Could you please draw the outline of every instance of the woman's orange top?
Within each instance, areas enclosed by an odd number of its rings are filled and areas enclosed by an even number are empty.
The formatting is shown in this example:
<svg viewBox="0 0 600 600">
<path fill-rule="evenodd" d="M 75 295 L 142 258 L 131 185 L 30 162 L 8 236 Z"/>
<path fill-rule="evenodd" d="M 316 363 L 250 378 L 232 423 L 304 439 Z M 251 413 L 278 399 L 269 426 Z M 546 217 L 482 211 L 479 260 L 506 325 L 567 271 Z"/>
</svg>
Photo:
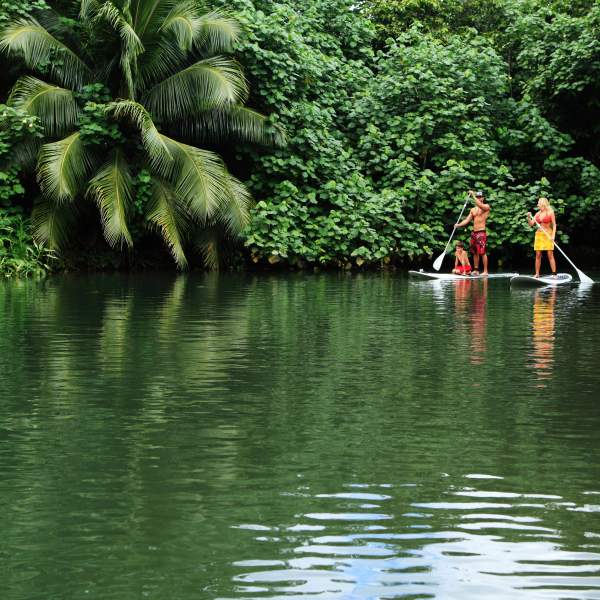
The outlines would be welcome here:
<svg viewBox="0 0 600 600">
<path fill-rule="evenodd" d="M 535 216 L 535 220 L 540 224 L 550 224 L 552 221 L 552 214 L 548 214 L 544 217 L 543 217 L 539 214 Z"/>
</svg>

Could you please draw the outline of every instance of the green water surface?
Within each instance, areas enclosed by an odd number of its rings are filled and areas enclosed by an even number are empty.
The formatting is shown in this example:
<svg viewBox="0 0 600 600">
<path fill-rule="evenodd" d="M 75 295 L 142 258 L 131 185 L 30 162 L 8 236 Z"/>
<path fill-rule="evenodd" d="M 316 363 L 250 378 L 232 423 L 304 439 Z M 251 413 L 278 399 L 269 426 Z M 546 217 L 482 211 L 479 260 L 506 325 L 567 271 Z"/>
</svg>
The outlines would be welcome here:
<svg viewBox="0 0 600 600">
<path fill-rule="evenodd" d="M 72 276 L 0 284 L 0 597 L 6 600 L 344 599 L 437 598 L 443 600 L 600 599 L 600 287 L 511 290 L 508 281 L 415 282 L 402 275 L 151 275 Z"/>
</svg>

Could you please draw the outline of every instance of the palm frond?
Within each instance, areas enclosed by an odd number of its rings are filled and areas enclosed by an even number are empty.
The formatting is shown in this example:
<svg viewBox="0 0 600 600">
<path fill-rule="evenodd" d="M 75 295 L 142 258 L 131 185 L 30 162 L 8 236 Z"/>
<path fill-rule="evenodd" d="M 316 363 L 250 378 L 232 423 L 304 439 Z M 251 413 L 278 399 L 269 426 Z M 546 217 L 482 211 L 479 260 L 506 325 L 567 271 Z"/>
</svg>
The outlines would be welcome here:
<svg viewBox="0 0 600 600">
<path fill-rule="evenodd" d="M 144 51 L 144 47 L 135 30 L 120 10 L 109 0 L 108 0 L 97 11 L 97 18 L 106 20 L 119 35 L 122 43 L 120 62 L 122 71 L 125 78 L 129 98 L 133 99 L 135 96 L 135 90 L 134 75 L 137 74 L 137 57 Z"/>
<path fill-rule="evenodd" d="M 232 176 L 229 176 L 227 191 L 227 202 L 221 206 L 216 218 L 217 221 L 225 225 L 229 234 L 233 237 L 239 237 L 243 230 L 248 225 L 250 218 L 250 208 L 252 204 L 252 199 L 250 194 L 244 184 Z"/>
<path fill-rule="evenodd" d="M 84 20 L 91 16 L 92 12 L 98 5 L 98 0 L 80 0 L 80 8 L 79 15 L 80 19 Z"/>
<path fill-rule="evenodd" d="M 218 143 L 233 138 L 241 141 L 270 146 L 276 146 L 283 147 L 286 143 L 286 136 L 284 130 L 279 126 L 270 122 L 269 118 L 256 111 L 243 106 L 235 106 L 225 109 L 217 109 L 200 112 L 192 117 L 173 124 L 172 129 L 176 132 L 197 143 L 212 142 Z"/>
<path fill-rule="evenodd" d="M 81 112 L 72 91 L 55 85 L 50 84 L 31 76 L 22 76 L 13 87 L 9 99 L 10 104 L 38 117 L 45 129 L 47 134 L 51 136 L 64 135 L 74 129 L 78 121 Z"/>
<path fill-rule="evenodd" d="M 218 53 L 231 51 L 239 36 L 240 31 L 239 24 L 236 20 L 219 11 L 215 11 L 205 14 L 200 14 L 196 2 L 180 2 L 175 5 L 161 26 L 159 32 L 171 35 L 181 50 L 189 51 L 195 46 L 202 49 L 208 53 Z"/>
<path fill-rule="evenodd" d="M 182 0 L 138 0 L 128 1 L 132 17 L 132 24 L 142 40 L 154 38 L 160 27 L 171 11 L 174 5 L 178 4 Z"/>
<path fill-rule="evenodd" d="M 194 2 L 180 2 L 174 6 L 162 24 L 159 29 L 159 33 L 170 35 L 175 41 L 178 47 L 183 51 L 187 52 L 191 50 L 193 46 L 194 40 L 198 33 L 199 23 L 198 10 Z"/>
<path fill-rule="evenodd" d="M 5 52 L 22 57 L 27 67 L 33 70 L 39 69 L 41 65 L 46 65 L 52 77 L 61 83 L 75 89 L 90 77 L 90 70 L 84 62 L 71 50 L 52 35 L 33 18 L 17 18 L 7 25 L 0 34 L 0 52 Z"/>
<path fill-rule="evenodd" d="M 11 161 L 25 171 L 33 171 L 37 163 L 38 155 L 41 145 L 41 140 L 38 138 L 27 138 L 29 139 L 22 140 L 12 148 Z"/>
<path fill-rule="evenodd" d="M 81 141 L 79 132 L 75 132 L 69 136 L 56 142 L 45 144 L 40 148 L 38 163 L 38 181 L 45 196 L 57 203 L 72 200 L 83 187 L 87 176 L 91 168 L 93 159 L 89 151 Z"/>
<path fill-rule="evenodd" d="M 139 59 L 139 69 L 138 73 L 140 82 L 139 89 L 146 90 L 183 68 L 187 64 L 186 59 L 189 53 L 180 49 L 168 36 L 160 36 L 157 42 L 146 45 L 146 52 Z"/>
<path fill-rule="evenodd" d="M 219 212 L 220 208 L 228 203 L 230 199 L 229 181 L 230 177 L 221 158 L 217 154 L 191 146 L 163 135 L 161 135 L 174 159 L 171 165 L 160 163 L 152 162 L 152 168 L 173 185 L 175 194 L 190 215 L 204 223 L 210 222 Z"/>
<path fill-rule="evenodd" d="M 122 100 L 110 103 L 107 107 L 106 112 L 118 119 L 125 118 L 129 120 L 139 129 L 144 147 L 149 156 L 152 163 L 157 166 L 159 171 L 163 172 L 169 169 L 173 162 L 173 158 L 164 137 L 158 131 L 148 111 L 140 104 L 131 100 Z"/>
<path fill-rule="evenodd" d="M 75 215 L 72 207 L 58 206 L 46 198 L 42 198 L 35 203 L 32 213 L 32 218 L 33 233 L 35 240 L 39 243 L 46 245 L 52 249 L 56 249 L 63 245 L 68 238 L 72 223 Z"/>
<path fill-rule="evenodd" d="M 236 62 L 220 56 L 200 61 L 165 79 L 153 87 L 145 94 L 144 103 L 152 114 L 165 121 L 171 121 L 185 117 L 204 109 L 222 108 L 236 104 L 243 100 L 247 92 L 246 82 Z"/>
<path fill-rule="evenodd" d="M 133 186 L 130 171 L 121 150 L 116 149 L 108 161 L 102 165 L 97 173 L 90 182 L 87 193 L 98 205 L 101 215 L 101 219 L 105 238 L 111 246 L 121 245 L 125 243 L 130 247 L 133 243 L 127 224 L 127 216 L 130 210 L 133 198 Z"/>
<path fill-rule="evenodd" d="M 199 31 L 195 39 L 195 44 L 210 53 L 230 52 L 239 38 L 240 34 L 240 26 L 237 20 L 220 11 L 215 11 L 202 15 L 199 19 Z"/>
<path fill-rule="evenodd" d="M 148 209 L 146 217 L 150 224 L 159 231 L 167 245 L 179 268 L 187 268 L 187 260 L 183 248 L 183 235 L 189 226 L 189 220 L 185 210 L 179 203 L 175 191 L 167 182 L 158 178 L 153 178 L 152 195 L 148 204 Z"/>
</svg>

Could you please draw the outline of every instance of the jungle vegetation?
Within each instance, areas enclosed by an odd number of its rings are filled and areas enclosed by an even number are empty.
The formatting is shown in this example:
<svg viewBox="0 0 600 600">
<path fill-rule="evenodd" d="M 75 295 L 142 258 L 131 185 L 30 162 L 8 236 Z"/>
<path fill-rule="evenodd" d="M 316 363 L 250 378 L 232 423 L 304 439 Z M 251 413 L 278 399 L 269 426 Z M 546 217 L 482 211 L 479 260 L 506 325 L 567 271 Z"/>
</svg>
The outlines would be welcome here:
<svg viewBox="0 0 600 600">
<path fill-rule="evenodd" d="M 144 255 L 166 248 L 175 266 L 245 264 L 344 268 L 407 263 L 426 259 L 442 245 L 469 188 L 483 189 L 493 207 L 489 242 L 497 258 L 509 259 L 526 253 L 532 238 L 523 218 L 540 194 L 548 196 L 557 210 L 561 241 L 593 249 L 600 203 L 600 5 L 597 1 L 531 0 L 303 0 L 217 0 L 210 4 L 193 0 L 58 0 L 1 0 L 0 49 L 3 66 L 0 82 L 0 210 L 3 218 L 31 231 L 31 246 L 58 258 L 100 256 L 113 247 L 118 266 L 142 264 Z M 0 250 L 6 258 L 13 250 L 9 239 Z"/>
</svg>

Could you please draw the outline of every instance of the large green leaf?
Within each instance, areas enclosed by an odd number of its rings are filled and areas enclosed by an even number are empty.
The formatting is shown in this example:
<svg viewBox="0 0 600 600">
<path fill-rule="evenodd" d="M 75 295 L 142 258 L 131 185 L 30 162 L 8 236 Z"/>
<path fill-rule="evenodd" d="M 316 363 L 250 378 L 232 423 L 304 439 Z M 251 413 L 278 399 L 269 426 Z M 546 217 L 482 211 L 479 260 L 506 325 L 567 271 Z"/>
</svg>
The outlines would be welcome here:
<svg viewBox="0 0 600 600">
<path fill-rule="evenodd" d="M 157 162 L 152 163 L 153 169 L 170 182 L 178 199 L 190 214 L 204 223 L 211 221 L 219 212 L 220 208 L 229 202 L 230 196 L 230 176 L 221 159 L 217 154 L 188 145 L 163 135 L 162 137 L 174 159 L 171 165 Z"/>
<path fill-rule="evenodd" d="M 89 79 L 90 75 L 90 69 L 76 54 L 51 34 L 33 17 L 16 19 L 7 25 L 0 34 L 0 52 L 5 52 L 22 57 L 27 67 L 35 71 L 43 65 L 49 72 L 51 76 L 69 87 L 76 88 Z"/>
<path fill-rule="evenodd" d="M 12 89 L 9 99 L 9 103 L 28 112 L 28 113 L 39 117 L 48 135 L 53 136 L 64 135 L 73 130 L 77 124 L 81 112 L 71 90 L 50 84 L 31 76 L 23 76 L 17 81 Z"/>
<path fill-rule="evenodd" d="M 161 26 L 159 31 L 170 36 L 182 51 L 189 51 L 195 46 L 201 48 L 205 51 L 211 53 L 230 52 L 238 39 L 240 31 L 238 22 L 234 19 L 219 11 L 215 11 L 205 14 L 201 14 L 198 9 L 197 2 L 180 2 L 175 5 Z"/>
<path fill-rule="evenodd" d="M 151 161 L 159 171 L 164 172 L 169 169 L 173 162 L 173 157 L 165 140 L 156 127 L 149 112 L 140 104 L 131 100 L 123 100 L 111 103 L 107 107 L 106 112 L 118 119 L 128 119 L 139 129 L 144 147 Z"/>
<path fill-rule="evenodd" d="M 121 39 L 121 50 L 120 63 L 125 80 L 127 89 L 128 97 L 134 100 L 136 83 L 133 76 L 137 75 L 137 57 L 144 52 L 144 47 L 137 33 L 125 16 L 117 7 L 114 3 L 108 0 L 101 5 L 97 12 L 97 18 L 105 19 L 119 35 Z"/>
<path fill-rule="evenodd" d="M 235 178 L 230 176 L 228 180 L 227 189 L 227 199 L 225 203 L 221 205 L 220 209 L 216 217 L 217 221 L 225 225 L 229 234 L 234 237 L 238 237 L 249 222 L 250 218 L 250 207 L 252 203 L 252 199 L 247 189 L 240 181 Z"/>
<path fill-rule="evenodd" d="M 197 142 L 213 142 L 220 143 L 233 137 L 239 140 L 259 144 L 281 146 L 285 145 L 286 141 L 285 133 L 282 128 L 270 122 L 268 118 L 254 110 L 238 105 L 231 108 L 202 111 L 192 117 L 178 121 L 172 127 L 173 131 Z"/>
<path fill-rule="evenodd" d="M 201 110 L 231 106 L 243 100 L 247 92 L 246 83 L 237 63 L 227 58 L 221 57 L 216 57 L 199 61 L 158 83 L 145 94 L 144 103 L 152 114 L 161 120 L 170 121 L 186 117 Z"/>
<path fill-rule="evenodd" d="M 38 181 L 45 196 L 57 203 L 73 199 L 83 189 L 92 166 L 93 158 L 90 152 L 81 141 L 79 131 L 69 136 L 56 142 L 46 144 L 41 147 L 38 160 Z"/>
<path fill-rule="evenodd" d="M 132 180 L 129 168 L 121 149 L 116 149 L 108 161 L 102 165 L 97 173 L 90 182 L 87 194 L 95 200 L 100 210 L 104 234 L 107 241 L 111 246 L 121 245 L 125 243 L 130 247 L 133 243 L 127 224 L 127 217 L 133 201 L 133 189 Z"/>
<path fill-rule="evenodd" d="M 42 198 L 35 203 L 32 214 L 32 223 L 34 236 L 37 241 L 54 249 L 58 248 L 68 240 L 69 235 L 74 216 L 73 207 L 59 206 L 46 198 Z"/>
<path fill-rule="evenodd" d="M 152 187 L 152 195 L 149 203 L 146 217 L 150 224 L 160 232 L 176 262 L 179 268 L 186 268 L 187 260 L 184 253 L 182 240 L 190 225 L 188 216 L 180 204 L 173 188 L 164 180 L 157 178 L 153 178 Z"/>
</svg>

